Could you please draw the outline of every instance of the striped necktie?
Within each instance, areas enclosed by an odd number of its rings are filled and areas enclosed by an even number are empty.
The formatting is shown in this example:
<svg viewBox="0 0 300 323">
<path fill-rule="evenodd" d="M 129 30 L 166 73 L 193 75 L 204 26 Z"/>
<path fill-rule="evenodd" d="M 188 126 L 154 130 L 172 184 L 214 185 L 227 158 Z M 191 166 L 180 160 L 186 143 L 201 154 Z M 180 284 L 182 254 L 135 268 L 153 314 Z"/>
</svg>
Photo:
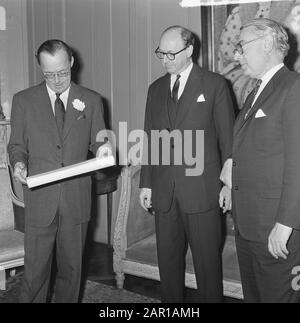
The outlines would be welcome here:
<svg viewBox="0 0 300 323">
<path fill-rule="evenodd" d="M 252 104 L 260 86 L 262 82 L 262 80 L 260 79 L 258 79 L 255 85 L 255 86 L 251 92 L 247 97 L 245 102 L 244 109 L 247 109 L 247 111 L 245 115 L 244 119 L 246 119 L 250 112 L 252 108 Z"/>
<path fill-rule="evenodd" d="M 181 76 L 179 75 L 177 75 L 176 80 L 173 86 L 172 91 L 172 97 L 173 101 L 177 106 L 178 102 L 178 91 L 180 83 L 179 79 L 180 79 Z"/>
</svg>

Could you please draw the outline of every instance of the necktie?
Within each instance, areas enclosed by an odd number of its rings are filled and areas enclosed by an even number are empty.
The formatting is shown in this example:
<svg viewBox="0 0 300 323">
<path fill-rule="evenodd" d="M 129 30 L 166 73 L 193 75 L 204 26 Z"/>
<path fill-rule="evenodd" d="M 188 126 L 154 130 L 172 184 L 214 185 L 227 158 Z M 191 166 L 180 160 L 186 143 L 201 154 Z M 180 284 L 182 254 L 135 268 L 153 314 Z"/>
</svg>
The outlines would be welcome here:
<svg viewBox="0 0 300 323">
<path fill-rule="evenodd" d="M 179 78 L 180 80 L 180 75 L 177 75 L 176 80 L 173 86 L 172 91 L 172 98 L 175 104 L 177 105 L 178 103 L 178 91 L 180 83 Z"/>
<path fill-rule="evenodd" d="M 262 82 L 262 80 L 260 79 L 256 82 L 255 86 L 251 92 L 247 97 L 245 103 L 244 108 L 248 110 L 245 111 L 247 111 L 245 115 L 244 119 L 246 119 L 250 112 L 252 108 L 252 104 L 255 97 Z"/>
<path fill-rule="evenodd" d="M 55 117 L 58 129 L 61 135 L 62 135 L 64 122 L 65 110 L 64 105 L 61 99 L 60 98 L 60 93 L 56 93 L 56 98 L 54 107 L 55 109 Z"/>
</svg>

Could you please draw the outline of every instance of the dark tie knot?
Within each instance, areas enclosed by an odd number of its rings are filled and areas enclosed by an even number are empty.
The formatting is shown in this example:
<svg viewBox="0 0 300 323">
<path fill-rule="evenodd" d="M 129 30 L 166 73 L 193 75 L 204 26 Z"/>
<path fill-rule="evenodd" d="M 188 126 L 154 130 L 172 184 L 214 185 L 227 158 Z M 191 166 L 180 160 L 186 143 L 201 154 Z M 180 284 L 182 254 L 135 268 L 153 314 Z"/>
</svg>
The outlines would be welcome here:
<svg viewBox="0 0 300 323">
<path fill-rule="evenodd" d="M 259 88 L 262 82 L 262 81 L 263 80 L 259 79 L 256 81 L 255 88 Z"/>
<path fill-rule="evenodd" d="M 180 80 L 179 80 L 181 76 L 179 73 L 177 76 L 176 74 L 176 79 L 174 83 L 173 88 L 174 90 L 174 86 L 176 88 L 177 87 L 178 89 L 179 85 Z"/>
<path fill-rule="evenodd" d="M 259 78 L 256 82 L 254 87 L 253 90 L 252 97 L 253 95 L 252 101 L 253 101 L 255 96 L 257 93 L 262 82 L 261 78 L 260 80 Z"/>
<path fill-rule="evenodd" d="M 174 83 L 172 91 L 172 98 L 175 104 L 179 103 L 178 102 L 178 95 L 179 85 L 180 81 L 179 80 L 181 76 L 179 73 L 176 77 L 175 83 Z"/>
<path fill-rule="evenodd" d="M 61 93 L 54 93 L 56 94 L 56 98 L 54 106 L 55 113 L 55 117 L 57 125 L 60 135 L 62 135 L 64 122 L 65 109 L 64 104 L 60 97 Z"/>
<path fill-rule="evenodd" d="M 252 91 L 248 96 L 245 103 L 244 108 L 246 111 L 246 113 L 244 117 L 246 119 L 248 116 L 252 108 L 254 99 L 257 93 L 262 82 L 261 78 L 260 80 L 259 78 L 256 82 L 254 87 Z"/>
<path fill-rule="evenodd" d="M 179 80 L 181 76 L 179 73 L 176 77 L 176 79 L 174 83 L 173 88 L 175 87 L 176 88 L 177 87 L 178 89 L 180 81 L 181 80 Z"/>
</svg>

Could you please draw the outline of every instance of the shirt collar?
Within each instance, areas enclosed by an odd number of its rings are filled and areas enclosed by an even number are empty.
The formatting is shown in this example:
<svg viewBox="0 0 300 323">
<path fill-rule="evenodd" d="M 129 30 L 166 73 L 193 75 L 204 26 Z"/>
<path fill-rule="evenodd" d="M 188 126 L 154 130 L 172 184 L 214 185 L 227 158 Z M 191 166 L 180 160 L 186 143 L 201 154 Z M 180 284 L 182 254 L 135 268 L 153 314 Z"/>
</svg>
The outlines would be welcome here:
<svg viewBox="0 0 300 323">
<path fill-rule="evenodd" d="M 65 91 L 60 94 L 60 97 L 63 101 L 63 99 L 68 98 L 69 93 L 71 85 L 65 90 Z M 46 86 L 49 96 L 55 98 L 56 98 L 56 92 L 53 91 L 47 84 L 46 82 Z"/>
<path fill-rule="evenodd" d="M 55 92 L 46 84 L 46 86 L 49 97 L 51 102 L 52 108 L 54 111 L 54 106 L 56 98 L 56 92 Z M 64 91 L 64 92 L 60 94 L 60 98 L 64 104 L 65 109 L 67 109 L 67 105 L 69 93 L 71 85 Z"/>
<path fill-rule="evenodd" d="M 181 82 L 185 83 L 188 78 L 189 75 L 192 69 L 193 65 L 193 63 L 191 62 L 186 69 L 179 74 L 181 76 L 180 78 L 180 82 Z M 176 78 L 178 74 L 171 74 L 171 82 L 175 82 Z"/>
<path fill-rule="evenodd" d="M 261 77 L 262 83 L 264 85 L 266 85 L 276 73 L 279 69 L 281 69 L 284 65 L 285 64 L 281 63 L 276 65 L 268 71 Z"/>
</svg>

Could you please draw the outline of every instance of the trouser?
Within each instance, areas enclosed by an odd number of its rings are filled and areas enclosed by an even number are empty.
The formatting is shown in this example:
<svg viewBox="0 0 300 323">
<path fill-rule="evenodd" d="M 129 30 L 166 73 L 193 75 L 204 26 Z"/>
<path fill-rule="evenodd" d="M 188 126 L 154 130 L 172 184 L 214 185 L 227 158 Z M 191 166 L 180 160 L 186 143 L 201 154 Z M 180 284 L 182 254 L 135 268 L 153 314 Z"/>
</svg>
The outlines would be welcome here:
<svg viewBox="0 0 300 323">
<path fill-rule="evenodd" d="M 162 302 L 182 303 L 184 300 L 185 258 L 189 243 L 191 249 L 197 285 L 197 298 L 196 302 L 221 302 L 223 297 L 222 274 L 221 241 L 221 221 L 219 208 L 208 211 L 204 213 L 194 214 L 186 214 L 182 211 L 178 200 L 174 197 L 170 211 L 166 213 L 157 212 L 155 216 L 159 272 L 160 273 L 161 291 Z"/>
<path fill-rule="evenodd" d="M 46 227 L 34 227 L 25 223 L 25 230 L 24 245 L 25 249 L 24 270 L 24 274 L 20 298 L 20 302 L 46 302 L 51 274 L 52 260 L 55 247 L 56 247 L 56 255 L 57 273 L 54 292 L 55 298 L 55 302 L 63 302 L 65 303 L 78 302 L 81 279 L 82 259 L 83 252 L 88 224 L 88 222 L 74 225 L 69 223 L 64 216 L 60 216 L 58 211 L 52 223 Z"/>
<path fill-rule="evenodd" d="M 238 233 L 236 236 L 236 245 L 239 264 L 243 291 L 244 301 L 250 303 L 265 303 L 270 302 L 283 303 L 294 302 L 298 303 L 300 300 L 300 244 L 296 243 L 289 243 L 287 247 L 289 252 L 287 260 L 281 258 L 276 259 L 269 253 L 267 243 L 249 241 L 245 239 Z"/>
</svg>

